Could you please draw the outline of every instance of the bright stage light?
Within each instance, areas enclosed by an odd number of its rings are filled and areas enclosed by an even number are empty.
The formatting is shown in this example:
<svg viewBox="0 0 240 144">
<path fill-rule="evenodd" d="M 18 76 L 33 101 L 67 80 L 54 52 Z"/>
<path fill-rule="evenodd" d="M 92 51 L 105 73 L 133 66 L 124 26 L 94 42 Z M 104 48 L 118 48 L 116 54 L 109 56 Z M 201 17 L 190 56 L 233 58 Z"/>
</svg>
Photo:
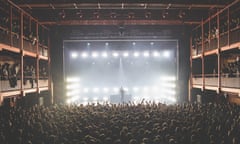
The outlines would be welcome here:
<svg viewBox="0 0 240 144">
<path fill-rule="evenodd" d="M 87 58 L 88 57 L 88 53 L 84 52 L 83 52 L 81 56 L 83 57 L 81 58 Z"/>
<path fill-rule="evenodd" d="M 149 57 L 149 52 L 144 52 L 143 55 L 145 57 Z"/>
<path fill-rule="evenodd" d="M 104 44 L 107 46 L 110 44 L 107 42 Z"/>
<path fill-rule="evenodd" d="M 112 55 L 115 57 L 118 57 L 120 55 L 116 52 L 115 51 Z"/>
<path fill-rule="evenodd" d="M 135 46 L 136 44 L 136 42 L 134 42 L 131 44 Z"/>
<path fill-rule="evenodd" d="M 77 88 L 76 90 L 72 90 L 67 92 L 66 94 L 68 97 L 79 94 L 80 92 Z"/>
<path fill-rule="evenodd" d="M 136 92 L 140 91 L 139 90 L 139 88 L 137 87 L 133 87 L 133 91 Z"/>
<path fill-rule="evenodd" d="M 103 97 L 104 102 L 105 101 L 108 101 L 108 97 L 104 96 L 106 97 Z"/>
<path fill-rule="evenodd" d="M 88 88 L 84 88 L 83 91 L 84 93 L 88 93 L 89 91 L 89 89 Z"/>
<path fill-rule="evenodd" d="M 93 58 L 96 58 L 100 55 L 96 52 L 93 52 L 92 55 Z"/>
<path fill-rule="evenodd" d="M 84 97 L 83 99 L 84 101 L 88 101 L 90 99 L 88 97 Z"/>
<path fill-rule="evenodd" d="M 164 51 L 163 54 L 164 57 L 169 58 L 170 56 L 170 52 L 168 51 Z"/>
<path fill-rule="evenodd" d="M 129 92 L 129 89 L 125 87 L 125 88 L 122 89 L 127 92 L 128 90 Z"/>
<path fill-rule="evenodd" d="M 81 86 L 77 83 L 71 83 L 73 84 L 69 84 L 65 87 L 68 89 L 77 89 Z"/>
<path fill-rule="evenodd" d="M 157 86 L 153 86 L 152 89 L 154 92 L 158 91 L 158 87 Z"/>
<path fill-rule="evenodd" d="M 178 100 L 174 97 L 166 97 L 166 99 L 174 103 L 178 102 L 176 101 Z"/>
<path fill-rule="evenodd" d="M 148 92 L 149 90 L 149 88 L 147 87 L 145 87 L 143 88 L 144 92 Z"/>
<path fill-rule="evenodd" d="M 134 54 L 134 57 L 139 57 L 139 52 L 134 52 L 133 56 Z"/>
<path fill-rule="evenodd" d="M 150 45 L 154 45 L 154 42 L 151 42 Z"/>
<path fill-rule="evenodd" d="M 99 92 L 99 88 L 94 88 L 93 91 L 94 93 L 98 93 Z"/>
<path fill-rule="evenodd" d="M 87 45 L 88 46 L 92 45 L 88 42 Z"/>
<path fill-rule="evenodd" d="M 124 52 L 123 55 L 124 57 L 128 57 L 129 55 L 129 53 L 128 52 Z"/>
<path fill-rule="evenodd" d="M 164 88 L 163 93 L 165 93 L 169 95 L 176 95 L 176 91 L 174 90 L 169 89 L 165 89 Z"/>
<path fill-rule="evenodd" d="M 176 88 L 176 84 L 174 83 L 164 83 L 160 85 L 163 87 L 174 88 Z"/>
<path fill-rule="evenodd" d="M 66 82 L 70 83 L 79 82 L 80 80 L 80 78 L 78 77 L 67 77 L 66 80 Z"/>
<path fill-rule="evenodd" d="M 160 56 L 159 52 L 155 51 L 153 53 L 154 58 L 155 57 L 159 57 Z"/>
<path fill-rule="evenodd" d="M 103 58 L 107 58 L 108 56 L 107 52 L 103 52 L 102 55 Z"/>
<path fill-rule="evenodd" d="M 103 92 L 106 93 L 110 92 L 109 91 L 109 88 L 103 88 Z"/>
<path fill-rule="evenodd" d="M 77 58 L 78 57 L 78 53 L 76 52 L 72 52 L 71 55 L 72 58 Z"/>
<path fill-rule="evenodd" d="M 76 100 L 78 100 L 80 96 L 75 96 L 73 97 L 72 97 L 66 100 L 66 103 L 69 104 L 76 102 Z"/>
<path fill-rule="evenodd" d="M 163 81 L 176 81 L 176 77 L 174 76 L 162 76 L 160 79 Z"/>
<path fill-rule="evenodd" d="M 114 92 L 118 92 L 119 89 L 116 87 L 114 87 L 113 90 Z"/>
</svg>

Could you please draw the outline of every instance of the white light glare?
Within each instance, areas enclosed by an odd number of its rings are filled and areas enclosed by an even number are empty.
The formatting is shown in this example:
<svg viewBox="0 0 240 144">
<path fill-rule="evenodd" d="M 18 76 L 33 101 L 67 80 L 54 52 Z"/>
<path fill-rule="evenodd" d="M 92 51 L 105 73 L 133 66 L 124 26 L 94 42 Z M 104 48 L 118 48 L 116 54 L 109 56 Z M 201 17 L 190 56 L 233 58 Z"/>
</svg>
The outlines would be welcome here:
<svg viewBox="0 0 240 144">
<path fill-rule="evenodd" d="M 134 57 L 139 57 L 139 52 L 134 52 L 133 56 L 134 54 Z"/>
<path fill-rule="evenodd" d="M 177 101 L 175 97 L 167 97 L 168 100 L 174 103 L 178 102 Z"/>
<path fill-rule="evenodd" d="M 88 93 L 89 91 L 89 89 L 88 88 L 84 88 L 83 91 L 84 93 Z"/>
<path fill-rule="evenodd" d="M 93 52 L 92 55 L 93 58 L 97 58 L 99 56 L 97 52 Z"/>
<path fill-rule="evenodd" d="M 104 102 L 105 101 L 108 101 L 108 97 L 104 96 L 106 97 L 103 97 Z"/>
<path fill-rule="evenodd" d="M 143 88 L 144 92 L 150 91 L 149 90 L 149 88 L 147 87 L 145 87 Z"/>
<path fill-rule="evenodd" d="M 83 57 L 81 58 L 87 58 L 88 56 L 89 55 L 85 52 L 83 52 L 81 56 Z"/>
<path fill-rule="evenodd" d="M 129 56 L 128 52 L 124 52 L 123 55 L 124 57 L 128 57 Z"/>
<path fill-rule="evenodd" d="M 88 101 L 89 98 L 85 97 L 83 99 L 84 101 Z"/>
<path fill-rule="evenodd" d="M 98 93 L 99 92 L 99 88 L 94 88 L 93 91 L 94 93 Z"/>
<path fill-rule="evenodd" d="M 136 42 L 134 42 L 131 44 L 135 46 L 136 44 Z"/>
<path fill-rule="evenodd" d="M 153 51 L 153 56 L 155 57 L 159 57 L 160 56 L 159 52 L 155 51 L 154 53 Z"/>
<path fill-rule="evenodd" d="M 160 78 L 162 79 L 160 80 L 165 81 L 176 81 L 176 77 L 174 76 L 164 76 Z"/>
<path fill-rule="evenodd" d="M 66 94 L 68 97 L 71 96 L 79 94 L 80 92 L 77 88 L 76 90 L 72 90 L 67 92 Z"/>
<path fill-rule="evenodd" d="M 106 93 L 110 92 L 109 91 L 109 89 L 107 88 L 103 88 L 103 92 Z"/>
<path fill-rule="evenodd" d="M 127 92 L 128 90 L 128 88 L 126 87 L 122 89 Z"/>
<path fill-rule="evenodd" d="M 110 44 L 107 42 L 104 44 L 107 46 Z"/>
<path fill-rule="evenodd" d="M 114 87 L 113 90 L 114 92 L 118 92 L 118 88 L 116 87 Z"/>
<path fill-rule="evenodd" d="M 166 83 L 162 84 L 163 87 L 176 88 L 176 84 L 174 83 Z"/>
<path fill-rule="evenodd" d="M 107 52 L 103 52 L 102 55 L 103 58 L 107 58 L 108 56 Z"/>
<path fill-rule="evenodd" d="M 118 57 L 120 55 L 116 52 L 114 52 L 113 55 L 114 57 Z"/>
<path fill-rule="evenodd" d="M 137 87 L 133 87 L 133 91 L 136 92 L 140 91 L 139 90 L 139 88 Z"/>
<path fill-rule="evenodd" d="M 72 58 L 77 58 L 78 57 L 78 53 L 74 52 L 72 52 L 71 55 Z"/>
<path fill-rule="evenodd" d="M 175 90 L 167 89 L 166 91 L 166 89 L 162 92 L 170 95 L 176 95 L 176 91 Z"/>
<path fill-rule="evenodd" d="M 81 86 L 77 83 L 72 83 L 74 84 L 69 84 L 65 87 L 68 89 L 76 89 L 80 87 Z"/>
<path fill-rule="evenodd" d="M 78 77 L 67 77 L 66 80 L 68 83 L 77 82 L 81 81 L 80 80 L 80 78 Z"/>
<path fill-rule="evenodd" d="M 149 57 L 149 52 L 144 52 L 143 55 L 145 57 Z"/>
<path fill-rule="evenodd" d="M 170 52 L 168 51 L 164 51 L 163 54 L 164 57 L 169 58 L 170 56 Z"/>
</svg>

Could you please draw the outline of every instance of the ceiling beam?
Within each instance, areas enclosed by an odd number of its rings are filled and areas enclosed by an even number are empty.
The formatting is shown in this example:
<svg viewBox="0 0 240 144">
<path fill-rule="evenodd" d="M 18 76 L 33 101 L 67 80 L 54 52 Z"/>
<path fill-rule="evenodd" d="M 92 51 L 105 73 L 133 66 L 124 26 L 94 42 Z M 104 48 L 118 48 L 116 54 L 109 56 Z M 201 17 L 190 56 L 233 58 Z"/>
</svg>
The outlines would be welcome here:
<svg viewBox="0 0 240 144">
<path fill-rule="evenodd" d="M 35 8 L 42 9 L 53 9 L 54 6 L 54 9 L 168 9 L 201 9 L 220 8 L 224 8 L 225 6 L 226 5 L 214 4 L 174 4 L 170 3 L 166 4 L 160 3 L 67 3 L 55 4 L 51 3 L 37 4 L 33 4 L 27 3 L 29 4 L 19 4 L 18 6 L 22 8 L 29 8 L 29 7 L 33 9 Z"/>
<path fill-rule="evenodd" d="M 173 20 L 64 20 L 62 21 L 48 21 L 40 22 L 41 24 L 46 25 L 197 25 L 201 23 L 196 21 L 191 21 Z"/>
</svg>

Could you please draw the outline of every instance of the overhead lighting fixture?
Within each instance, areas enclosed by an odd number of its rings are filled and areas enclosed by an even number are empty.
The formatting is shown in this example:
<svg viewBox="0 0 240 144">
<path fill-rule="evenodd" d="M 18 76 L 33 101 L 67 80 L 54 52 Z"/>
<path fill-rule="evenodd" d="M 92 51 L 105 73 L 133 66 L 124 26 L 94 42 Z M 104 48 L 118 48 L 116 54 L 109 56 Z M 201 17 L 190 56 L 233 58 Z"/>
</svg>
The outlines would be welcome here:
<svg viewBox="0 0 240 144">
<path fill-rule="evenodd" d="M 159 52 L 155 51 L 153 53 L 154 58 L 155 57 L 159 57 L 160 56 Z"/>
<path fill-rule="evenodd" d="M 84 88 L 83 91 L 84 93 L 88 93 L 89 91 L 89 89 L 88 88 Z"/>
<path fill-rule="evenodd" d="M 115 57 L 118 57 L 120 55 L 116 52 L 115 51 L 112 55 Z"/>
<path fill-rule="evenodd" d="M 144 52 L 143 55 L 145 57 L 149 57 L 149 52 Z"/>
<path fill-rule="evenodd" d="M 107 42 L 106 41 L 105 46 L 108 46 L 110 44 Z"/>
<path fill-rule="evenodd" d="M 97 58 L 99 56 L 97 52 L 93 52 L 92 55 L 93 58 Z"/>
<path fill-rule="evenodd" d="M 103 88 L 103 92 L 106 93 L 110 92 L 109 91 L 109 88 Z"/>
<path fill-rule="evenodd" d="M 164 51 L 163 54 L 164 57 L 169 58 L 170 56 L 170 52 L 168 51 Z"/>
<path fill-rule="evenodd" d="M 77 58 L 78 57 L 78 53 L 74 52 L 72 52 L 71 55 L 72 58 Z"/>
<path fill-rule="evenodd" d="M 136 42 L 133 42 L 132 45 L 135 46 L 136 44 Z"/>
<path fill-rule="evenodd" d="M 139 52 L 134 52 L 133 56 L 134 54 L 134 57 L 139 57 Z"/>
<path fill-rule="evenodd" d="M 124 52 L 123 55 L 124 57 L 128 57 L 129 55 L 129 53 L 128 52 Z"/>
<path fill-rule="evenodd" d="M 90 46 L 92 44 L 88 42 L 87 45 L 88 46 Z"/>
<path fill-rule="evenodd" d="M 107 58 L 108 56 L 107 52 L 103 52 L 102 55 L 103 58 Z"/>
<path fill-rule="evenodd" d="M 83 57 L 81 58 L 87 58 L 88 57 L 88 53 L 84 52 L 83 52 L 81 56 Z"/>
<path fill-rule="evenodd" d="M 99 88 L 94 88 L 93 91 L 94 93 L 98 93 L 99 92 Z"/>
</svg>

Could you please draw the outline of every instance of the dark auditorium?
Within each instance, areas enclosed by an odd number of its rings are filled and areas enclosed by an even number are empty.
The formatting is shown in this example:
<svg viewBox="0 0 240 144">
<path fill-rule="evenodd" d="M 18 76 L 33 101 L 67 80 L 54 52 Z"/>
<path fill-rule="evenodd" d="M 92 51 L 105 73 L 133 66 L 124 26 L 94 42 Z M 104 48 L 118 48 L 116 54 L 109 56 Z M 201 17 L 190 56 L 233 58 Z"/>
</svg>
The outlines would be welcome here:
<svg viewBox="0 0 240 144">
<path fill-rule="evenodd" d="M 0 0 L 0 144 L 240 144 L 240 0 L 134 0 L 113 0 L 15 0 Z"/>
</svg>

